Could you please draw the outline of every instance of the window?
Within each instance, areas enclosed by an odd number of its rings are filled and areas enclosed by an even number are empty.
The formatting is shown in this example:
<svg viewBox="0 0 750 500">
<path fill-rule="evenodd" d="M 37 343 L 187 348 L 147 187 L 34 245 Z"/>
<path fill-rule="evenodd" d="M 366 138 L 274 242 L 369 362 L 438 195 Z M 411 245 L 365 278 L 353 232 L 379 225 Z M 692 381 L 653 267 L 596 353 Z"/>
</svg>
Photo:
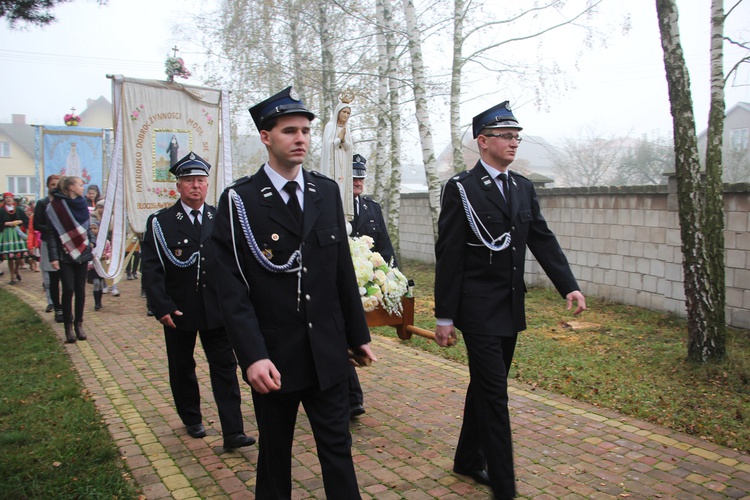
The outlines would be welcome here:
<svg viewBox="0 0 750 500">
<path fill-rule="evenodd" d="M 10 143 L 8 142 L 0 142 L 0 157 L 4 157 L 6 158 L 11 156 L 10 151 Z"/>
<path fill-rule="evenodd" d="M 7 182 L 8 190 L 16 195 L 33 195 L 38 192 L 36 178 L 32 176 L 7 176 Z"/>
<path fill-rule="evenodd" d="M 745 151 L 748 147 L 748 128 L 741 128 L 737 129 L 732 129 L 730 142 L 732 150 L 736 152 Z"/>
</svg>

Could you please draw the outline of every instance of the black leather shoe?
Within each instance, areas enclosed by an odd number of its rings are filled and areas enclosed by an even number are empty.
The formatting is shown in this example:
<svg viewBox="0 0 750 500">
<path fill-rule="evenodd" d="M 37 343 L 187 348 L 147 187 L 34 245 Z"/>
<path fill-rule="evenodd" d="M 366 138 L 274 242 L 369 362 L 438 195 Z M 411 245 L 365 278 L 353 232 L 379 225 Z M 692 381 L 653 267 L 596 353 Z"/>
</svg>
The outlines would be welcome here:
<svg viewBox="0 0 750 500">
<path fill-rule="evenodd" d="M 206 436 L 206 432 L 204 427 L 202 423 L 191 425 L 186 426 L 187 434 L 194 438 L 202 438 Z"/>
<path fill-rule="evenodd" d="M 54 318 L 55 322 L 59 323 L 63 323 L 64 322 L 64 318 L 62 309 L 56 309 Z"/>
<path fill-rule="evenodd" d="M 149 317 L 153 317 L 154 315 L 154 314 L 149 308 L 147 311 L 147 316 Z"/>
<path fill-rule="evenodd" d="M 486 485 L 490 485 L 490 479 L 488 473 L 486 469 L 482 469 L 473 471 L 463 471 L 459 469 L 454 468 L 454 472 L 458 474 L 467 476 L 471 477 L 475 481 L 480 484 Z"/>
<path fill-rule="evenodd" d="M 52 312 L 54 309 L 54 305 L 52 304 L 50 304 L 46 307 L 45 312 L 47 313 Z"/>
<path fill-rule="evenodd" d="M 256 438 L 246 436 L 244 433 L 240 433 L 236 434 L 225 436 L 224 441 L 224 449 L 233 449 L 243 447 L 250 446 L 256 443 Z"/>
<path fill-rule="evenodd" d="M 350 418 L 354 418 L 359 416 L 365 413 L 364 405 L 360 404 L 355 404 L 350 407 Z"/>
</svg>

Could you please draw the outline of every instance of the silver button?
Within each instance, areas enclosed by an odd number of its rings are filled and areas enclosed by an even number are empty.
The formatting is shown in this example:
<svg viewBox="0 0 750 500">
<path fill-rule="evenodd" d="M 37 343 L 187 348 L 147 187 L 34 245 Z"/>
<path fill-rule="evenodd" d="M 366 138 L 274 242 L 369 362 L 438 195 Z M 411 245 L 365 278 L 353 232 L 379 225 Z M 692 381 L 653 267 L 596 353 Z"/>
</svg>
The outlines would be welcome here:
<svg viewBox="0 0 750 500">
<path fill-rule="evenodd" d="M 305 294 L 305 299 L 308 301 L 312 300 L 311 299 L 310 295 L 308 293 L 306 296 Z"/>
<path fill-rule="evenodd" d="M 308 328 L 312 329 L 313 326 L 312 323 L 308 323 Z"/>
</svg>

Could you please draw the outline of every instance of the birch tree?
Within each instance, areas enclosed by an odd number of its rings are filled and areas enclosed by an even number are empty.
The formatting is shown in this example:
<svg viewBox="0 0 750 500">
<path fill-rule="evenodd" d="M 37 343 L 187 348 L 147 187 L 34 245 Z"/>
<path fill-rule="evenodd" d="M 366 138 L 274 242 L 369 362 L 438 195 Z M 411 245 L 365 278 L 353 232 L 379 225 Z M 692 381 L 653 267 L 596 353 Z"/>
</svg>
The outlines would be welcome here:
<svg viewBox="0 0 750 500">
<path fill-rule="evenodd" d="M 422 52 L 421 37 L 417 21 L 413 0 L 403 0 L 403 4 L 412 73 L 412 79 L 411 83 L 414 96 L 414 102 L 416 110 L 415 114 L 419 131 L 423 164 L 425 169 L 429 195 L 429 203 L 432 219 L 433 233 L 437 238 L 437 229 L 440 206 L 440 181 L 438 177 L 432 134 L 432 129 L 427 99 L 426 84 L 426 77 Z"/>
<path fill-rule="evenodd" d="M 689 77 L 680 40 L 678 21 L 678 11 L 675 0 L 655 0 L 663 51 L 673 125 L 675 161 L 678 188 L 678 209 L 682 241 L 683 269 L 688 325 L 688 360 L 701 363 L 723 359 L 726 353 L 724 240 L 723 235 L 722 146 L 724 111 L 723 29 L 727 15 L 723 14 L 723 0 L 711 0 L 711 89 L 705 179 L 700 167 Z"/>
<path fill-rule="evenodd" d="M 466 168 L 463 158 L 461 116 L 462 81 L 465 68 L 473 63 L 488 72 L 507 73 L 509 78 L 516 78 L 534 85 L 532 78 L 536 77 L 538 88 L 545 87 L 549 90 L 554 86 L 554 75 L 560 73 L 557 67 L 546 67 L 539 62 L 533 70 L 506 57 L 510 50 L 506 46 L 542 37 L 547 34 L 565 28 L 575 28 L 582 31 L 583 40 L 590 40 L 598 37 L 605 41 L 605 34 L 591 25 L 581 22 L 586 16 L 590 17 L 597 13 L 597 7 L 606 0 L 588 0 L 580 6 L 573 6 L 561 21 L 557 16 L 545 16 L 546 13 L 564 13 L 570 1 L 552 0 L 523 7 L 501 19 L 487 18 L 487 12 L 499 10 L 495 4 L 492 9 L 486 9 L 484 3 L 461 0 L 453 0 L 453 26 L 450 104 L 450 130 L 454 173 L 458 173 Z M 470 27 L 466 26 L 467 19 L 478 17 Z M 498 57 L 502 48 L 504 57 Z M 508 35 L 497 35 L 504 32 Z"/>
</svg>

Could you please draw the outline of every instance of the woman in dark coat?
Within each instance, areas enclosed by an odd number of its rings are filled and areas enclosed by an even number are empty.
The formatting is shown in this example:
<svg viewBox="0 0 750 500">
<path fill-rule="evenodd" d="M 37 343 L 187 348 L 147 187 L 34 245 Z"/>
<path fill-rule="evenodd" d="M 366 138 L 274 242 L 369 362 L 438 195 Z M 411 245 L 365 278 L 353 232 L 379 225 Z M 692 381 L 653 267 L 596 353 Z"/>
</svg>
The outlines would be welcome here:
<svg viewBox="0 0 750 500">
<path fill-rule="evenodd" d="M 93 259 L 91 240 L 89 229 L 89 213 L 84 195 L 84 182 L 80 177 L 60 177 L 57 191 L 53 191 L 53 198 L 46 209 L 46 213 L 49 223 L 49 231 L 45 234 L 50 262 L 53 268 L 59 269 L 62 286 L 62 297 L 61 302 L 65 327 L 66 343 L 74 343 L 78 340 L 86 340 L 86 335 L 82 327 L 85 298 L 85 287 L 87 275 L 87 263 Z M 75 316 L 72 307 L 75 295 Z"/>
</svg>

